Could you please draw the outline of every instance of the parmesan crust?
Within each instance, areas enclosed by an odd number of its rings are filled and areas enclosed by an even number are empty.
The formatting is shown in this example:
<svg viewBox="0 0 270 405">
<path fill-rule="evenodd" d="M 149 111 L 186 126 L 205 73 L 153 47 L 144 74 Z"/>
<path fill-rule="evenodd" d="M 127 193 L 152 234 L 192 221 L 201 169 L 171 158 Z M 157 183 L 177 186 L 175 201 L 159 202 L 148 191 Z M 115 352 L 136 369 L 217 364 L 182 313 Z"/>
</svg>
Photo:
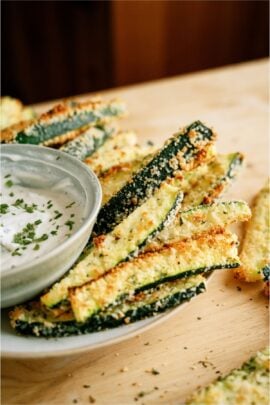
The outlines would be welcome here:
<svg viewBox="0 0 270 405">
<path fill-rule="evenodd" d="M 242 248 L 240 255 L 241 267 L 235 271 L 236 277 L 249 282 L 259 281 L 264 279 L 263 269 L 270 264 L 270 197 L 269 178 L 265 185 L 255 197 L 252 209 L 252 216 L 247 225 Z"/>
<path fill-rule="evenodd" d="M 238 267 L 237 246 L 237 239 L 234 235 L 224 232 L 216 234 L 207 234 L 200 237 L 163 246 L 162 248 L 152 252 L 143 253 L 136 258 L 129 262 L 120 264 L 97 279 L 80 287 L 70 289 L 69 294 L 69 298 L 75 317 L 78 322 L 83 322 L 94 313 L 116 302 L 122 297 L 131 294 L 138 290 L 170 278 L 179 277 L 205 272 L 211 269 L 217 268 Z"/>
<path fill-rule="evenodd" d="M 147 245 L 145 249 L 149 251 L 157 246 L 161 246 L 165 243 L 172 243 L 176 241 L 182 240 L 201 235 L 205 233 L 216 233 L 224 229 L 234 222 L 246 221 L 250 219 L 251 215 L 250 209 L 246 203 L 242 201 L 226 201 L 224 202 L 220 202 L 209 205 L 200 205 L 189 210 L 179 212 L 174 221 L 170 225 L 160 232 L 152 243 Z"/>
<path fill-rule="evenodd" d="M 124 116 L 126 113 L 125 105 L 117 100 L 113 100 L 107 103 L 100 100 L 92 99 L 83 103 L 75 102 L 63 102 L 58 104 L 48 111 L 42 114 L 37 119 L 25 122 L 20 125 L 7 128 L 1 133 L 1 142 L 16 143 L 31 143 L 49 145 L 59 145 L 75 138 L 80 132 L 80 130 L 85 130 L 88 125 L 94 125 L 98 122 L 108 122 L 114 117 Z"/>
<path fill-rule="evenodd" d="M 145 318 L 165 311 L 191 299 L 195 296 L 205 291 L 205 278 L 201 275 L 197 275 L 181 280 L 169 281 L 129 297 L 122 302 L 105 310 L 100 312 L 92 317 L 86 324 L 76 322 L 70 307 L 65 310 L 57 309 L 53 311 L 49 311 L 38 302 L 32 302 L 15 308 L 9 314 L 12 327 L 19 333 L 26 335 L 32 335 L 50 337 L 57 337 L 75 335 L 97 331 L 137 321 Z"/>
<path fill-rule="evenodd" d="M 193 395 L 186 403 L 186 405 L 265 405 L 269 405 L 269 373 L 270 363 L 269 346 L 265 349 L 258 352 L 255 356 L 245 363 L 243 364 L 241 368 L 233 370 L 226 377 L 221 377 L 215 382 L 193 394 Z"/>
</svg>

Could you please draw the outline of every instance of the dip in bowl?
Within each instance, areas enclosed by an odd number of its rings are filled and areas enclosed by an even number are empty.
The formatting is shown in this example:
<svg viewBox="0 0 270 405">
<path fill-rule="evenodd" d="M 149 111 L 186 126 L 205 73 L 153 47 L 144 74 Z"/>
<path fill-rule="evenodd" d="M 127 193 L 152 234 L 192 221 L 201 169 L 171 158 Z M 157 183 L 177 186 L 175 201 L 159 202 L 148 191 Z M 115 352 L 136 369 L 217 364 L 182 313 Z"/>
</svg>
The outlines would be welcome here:
<svg viewBox="0 0 270 405">
<path fill-rule="evenodd" d="M 78 160 L 60 151 L 41 146 L 15 145 L 1 145 L 1 202 L 0 225 L 1 259 L 1 307 L 6 307 L 20 303 L 32 298 L 61 277 L 72 265 L 81 253 L 89 238 L 101 204 L 102 194 L 100 183 L 94 173 Z"/>
</svg>

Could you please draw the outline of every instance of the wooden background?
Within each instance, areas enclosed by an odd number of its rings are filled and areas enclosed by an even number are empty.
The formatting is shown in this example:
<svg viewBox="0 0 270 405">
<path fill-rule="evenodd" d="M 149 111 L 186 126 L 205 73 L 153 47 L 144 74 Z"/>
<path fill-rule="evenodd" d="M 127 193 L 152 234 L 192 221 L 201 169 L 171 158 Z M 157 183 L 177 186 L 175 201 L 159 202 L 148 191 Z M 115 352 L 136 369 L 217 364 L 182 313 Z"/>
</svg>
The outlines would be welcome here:
<svg viewBox="0 0 270 405">
<path fill-rule="evenodd" d="M 228 372 L 269 343 L 268 300 L 262 295 L 262 284 L 242 284 L 234 279 L 232 271 L 217 271 L 210 283 L 207 293 L 201 295 L 164 323 L 130 340 L 91 352 L 67 357 L 37 360 L 3 359 L 2 364 L 2 405 L 66 405 L 95 403 L 99 405 L 180 405 L 199 386 L 204 386 L 220 375 Z M 123 127 L 135 129 L 142 140 L 149 139 L 162 142 L 181 125 L 185 125 L 195 119 L 200 119 L 209 125 L 213 125 L 219 134 L 218 147 L 219 152 L 242 151 L 246 156 L 246 167 L 225 198 L 244 199 L 249 203 L 263 184 L 269 171 L 269 128 L 268 113 L 269 63 L 263 60 L 187 76 L 103 92 L 106 97 L 118 96 L 127 102 L 131 116 L 122 122 Z M 40 105 L 39 111 L 44 110 L 49 105 Z M 152 367 L 158 371 L 157 376 L 151 373 Z"/>
<path fill-rule="evenodd" d="M 267 56 L 269 47 L 269 2 L 257 0 L 245 1 L 240 0 L 226 1 L 97 1 L 14 1 L 2 1 L 2 93 L 20 98 L 26 103 L 31 103 L 118 86 L 146 81 Z"/>
</svg>

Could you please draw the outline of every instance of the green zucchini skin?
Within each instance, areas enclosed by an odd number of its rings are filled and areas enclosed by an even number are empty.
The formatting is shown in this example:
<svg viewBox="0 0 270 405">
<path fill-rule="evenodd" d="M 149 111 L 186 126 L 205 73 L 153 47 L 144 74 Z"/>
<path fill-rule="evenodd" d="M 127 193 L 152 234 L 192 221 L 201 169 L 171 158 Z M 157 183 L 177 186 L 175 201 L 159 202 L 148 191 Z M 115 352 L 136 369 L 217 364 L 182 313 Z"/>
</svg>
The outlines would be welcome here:
<svg viewBox="0 0 270 405">
<path fill-rule="evenodd" d="M 99 176 L 99 180 L 101 184 L 103 193 L 102 205 L 106 204 L 114 194 L 116 194 L 127 182 L 131 178 L 132 174 L 139 170 L 142 166 L 142 162 L 140 158 L 139 160 L 137 160 L 115 166 L 112 167 L 105 172 L 101 173 Z"/>
<path fill-rule="evenodd" d="M 125 112 L 125 108 L 123 104 L 118 102 L 103 103 L 93 102 L 90 102 L 83 103 L 73 103 L 59 105 L 42 116 L 31 125 L 25 129 L 17 133 L 14 140 L 14 143 L 41 144 L 49 140 L 88 125 L 94 125 L 104 119 L 112 118 L 122 116 Z"/>
<path fill-rule="evenodd" d="M 207 146 L 214 140 L 215 136 L 212 130 L 203 125 L 200 121 L 196 121 L 169 139 L 161 150 L 155 154 L 153 158 L 133 176 L 127 184 L 103 206 L 99 213 L 93 232 L 94 235 L 106 234 L 112 229 L 146 199 L 149 194 L 159 187 L 162 182 L 166 179 L 174 176 L 177 171 L 193 167 L 194 162 L 203 148 Z"/>
<path fill-rule="evenodd" d="M 241 153 L 236 152 L 231 154 L 227 155 L 229 160 L 227 172 L 217 180 L 215 184 L 213 184 L 212 189 L 209 190 L 207 195 L 204 198 L 202 202 L 204 204 L 208 204 L 212 202 L 223 193 L 229 184 L 231 184 L 232 180 L 234 180 L 237 175 L 239 170 L 242 166 L 243 165 L 244 157 Z"/>
<path fill-rule="evenodd" d="M 95 126 L 88 129 L 83 133 L 74 139 L 64 144 L 60 149 L 62 151 L 69 154 L 74 157 L 82 161 L 86 158 L 90 156 L 99 148 L 103 145 L 108 138 L 110 138 L 115 131 L 114 128 L 107 126 Z"/>
<path fill-rule="evenodd" d="M 40 322 L 28 322 L 24 320 L 17 319 L 13 321 L 13 326 L 17 333 L 24 335 L 36 335 L 42 337 L 63 337 L 91 333 L 117 327 L 128 323 L 132 323 L 164 312 L 192 299 L 194 297 L 205 291 L 206 287 L 202 276 L 196 283 L 194 280 L 194 285 L 185 289 L 180 282 L 169 282 L 145 292 L 138 300 L 135 295 L 135 300 L 131 301 L 128 300 L 117 306 L 115 313 L 113 307 L 108 311 L 101 312 L 95 315 L 85 323 L 79 323 L 74 320 L 62 322 L 58 322 L 48 325 L 48 321 L 44 320 L 44 323 Z M 166 295 L 161 293 L 167 289 Z M 147 300 L 144 299 L 144 294 L 147 298 Z"/>
<path fill-rule="evenodd" d="M 264 279 L 265 282 L 269 282 L 270 280 L 270 264 L 269 264 L 265 266 L 262 271 Z"/>
<path fill-rule="evenodd" d="M 189 277 L 198 275 L 202 274 L 206 272 L 212 272 L 215 270 L 234 269 L 238 267 L 239 267 L 239 263 L 230 263 L 232 264 L 217 265 L 206 267 L 202 267 L 195 270 L 182 272 L 174 276 L 165 277 L 147 285 L 139 288 L 135 290 L 136 294 L 144 291 L 150 288 L 154 288 L 157 287 L 165 282 L 170 282 L 183 279 Z"/>
</svg>

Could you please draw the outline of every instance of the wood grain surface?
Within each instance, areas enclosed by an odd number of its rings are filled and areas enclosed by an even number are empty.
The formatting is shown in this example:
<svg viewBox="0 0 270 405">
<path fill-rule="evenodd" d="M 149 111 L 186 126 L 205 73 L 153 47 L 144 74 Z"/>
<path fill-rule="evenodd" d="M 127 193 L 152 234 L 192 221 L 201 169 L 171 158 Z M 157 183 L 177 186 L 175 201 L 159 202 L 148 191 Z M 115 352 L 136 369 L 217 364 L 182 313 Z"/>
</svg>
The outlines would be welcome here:
<svg viewBox="0 0 270 405">
<path fill-rule="evenodd" d="M 196 387 L 205 385 L 218 376 L 238 366 L 246 359 L 268 343 L 268 303 L 262 292 L 261 283 L 249 285 L 236 281 L 230 271 L 215 272 L 207 292 L 199 297 L 167 321 L 136 337 L 104 349 L 69 357 L 41 360 L 26 360 L 6 359 L 2 360 L 2 403 L 7 405 L 14 404 L 67 404 L 128 405 L 133 403 L 154 405 L 165 404 L 182 404 Z M 246 167 L 225 198 L 243 199 L 249 202 L 264 182 L 268 172 L 268 61 L 260 60 L 255 62 L 134 86 L 102 92 L 107 97 L 118 96 L 126 101 L 130 111 L 130 117 L 122 121 L 122 127 L 135 129 L 142 140 L 151 139 L 160 142 L 170 136 L 179 126 L 187 124 L 196 119 L 200 119 L 217 130 L 219 135 L 218 150 L 223 152 L 240 151 L 246 153 Z M 48 105 L 39 105 L 39 111 L 43 110 Z M 160 374 L 152 374 L 151 369 L 157 370 Z"/>
</svg>

